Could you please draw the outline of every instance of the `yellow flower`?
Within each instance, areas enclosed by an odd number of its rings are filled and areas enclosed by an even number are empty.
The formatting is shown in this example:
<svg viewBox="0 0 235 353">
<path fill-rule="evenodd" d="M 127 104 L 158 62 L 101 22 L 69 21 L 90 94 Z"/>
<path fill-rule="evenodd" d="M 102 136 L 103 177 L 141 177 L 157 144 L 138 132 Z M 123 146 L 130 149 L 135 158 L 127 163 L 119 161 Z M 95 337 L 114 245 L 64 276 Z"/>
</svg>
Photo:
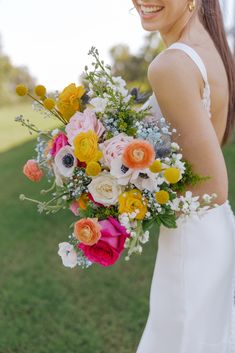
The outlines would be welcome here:
<svg viewBox="0 0 235 353">
<path fill-rule="evenodd" d="M 90 130 L 87 132 L 82 132 L 78 134 L 75 138 L 73 142 L 75 148 L 74 153 L 74 154 L 78 159 L 79 161 L 88 163 L 93 161 L 94 162 L 98 161 L 102 156 L 102 152 L 98 150 L 98 137 L 97 135 L 94 131 Z"/>
<path fill-rule="evenodd" d="M 162 164 L 160 160 L 155 160 L 151 166 L 149 168 L 152 173 L 159 173 L 162 169 Z"/>
<path fill-rule="evenodd" d="M 170 199 L 169 194 L 167 191 L 163 190 L 160 191 L 155 193 L 155 197 L 157 202 L 160 204 L 166 204 L 169 200 Z"/>
<path fill-rule="evenodd" d="M 144 200 L 140 191 L 136 189 L 135 189 L 122 193 L 119 197 L 119 212 L 122 213 L 131 213 L 136 211 L 137 210 L 140 212 L 134 217 L 138 220 L 142 220 L 144 218 L 147 211 L 146 200 Z"/>
<path fill-rule="evenodd" d="M 42 85 L 37 85 L 34 89 L 35 94 L 40 97 L 44 97 L 46 94 L 46 88 Z"/>
<path fill-rule="evenodd" d="M 55 108 L 55 102 L 54 100 L 50 98 L 46 98 L 43 102 L 44 107 L 49 110 L 51 110 Z"/>
<path fill-rule="evenodd" d="M 20 84 L 16 86 L 16 92 L 19 96 L 23 96 L 27 95 L 28 91 L 28 89 L 24 84 Z"/>
<path fill-rule="evenodd" d="M 85 89 L 83 86 L 75 87 L 77 86 L 73 83 L 66 87 L 59 96 L 59 101 L 57 105 L 60 112 L 66 121 L 70 121 L 68 120 L 74 115 L 76 111 L 80 111 L 81 107 L 81 98 L 85 93 Z"/>
<path fill-rule="evenodd" d="M 101 171 L 101 167 L 99 163 L 97 162 L 91 161 L 93 162 L 89 162 L 86 168 L 86 171 L 87 175 L 92 176 L 97 176 Z"/>
<path fill-rule="evenodd" d="M 167 181 L 172 184 L 176 183 L 180 180 L 181 176 L 181 173 L 179 169 L 174 167 L 169 167 L 171 168 L 167 168 L 164 172 L 164 176 Z"/>
</svg>

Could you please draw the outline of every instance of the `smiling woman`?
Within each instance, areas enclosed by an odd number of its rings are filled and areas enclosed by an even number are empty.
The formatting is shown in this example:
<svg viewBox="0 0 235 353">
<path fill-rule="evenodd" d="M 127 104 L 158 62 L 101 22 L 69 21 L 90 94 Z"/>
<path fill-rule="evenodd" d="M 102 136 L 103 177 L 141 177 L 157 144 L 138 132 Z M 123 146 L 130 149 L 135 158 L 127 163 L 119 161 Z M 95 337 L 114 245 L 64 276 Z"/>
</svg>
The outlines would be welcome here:
<svg viewBox="0 0 235 353">
<path fill-rule="evenodd" d="M 227 42 L 218 0 L 132 0 L 140 18 L 142 26 L 146 31 L 159 31 L 167 48 L 151 62 L 147 76 L 154 92 L 144 107 L 151 105 L 156 122 L 163 117 L 178 130 L 178 135 L 175 140 L 182 148 L 184 157 L 192 164 L 194 171 L 201 175 L 208 175 L 212 178 L 203 184 L 189 189 L 196 195 L 217 193 L 217 208 L 208 211 L 203 217 L 194 216 L 178 219 L 177 229 L 167 229 L 161 225 L 159 237 L 158 250 L 150 291 L 149 317 L 136 353 L 235 353 L 235 218 L 228 201 L 228 180 L 227 171 L 221 148 L 231 135 L 235 120 L 235 64 Z"/>
</svg>

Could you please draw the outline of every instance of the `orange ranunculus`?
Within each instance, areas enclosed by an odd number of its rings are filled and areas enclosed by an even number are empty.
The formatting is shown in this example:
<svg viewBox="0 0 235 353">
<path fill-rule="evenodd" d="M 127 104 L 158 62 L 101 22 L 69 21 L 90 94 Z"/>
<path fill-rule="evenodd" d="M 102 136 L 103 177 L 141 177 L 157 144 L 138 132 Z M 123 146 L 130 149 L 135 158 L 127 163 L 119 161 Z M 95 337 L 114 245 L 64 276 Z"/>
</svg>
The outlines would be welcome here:
<svg viewBox="0 0 235 353">
<path fill-rule="evenodd" d="M 62 92 L 59 96 L 57 106 L 60 112 L 66 121 L 69 121 L 71 117 L 76 113 L 74 112 L 80 111 L 81 107 L 81 99 L 82 97 L 85 93 L 86 92 L 84 87 L 82 86 L 76 87 L 75 83 L 68 85 Z"/>
<path fill-rule="evenodd" d="M 39 168 L 38 163 L 34 160 L 28 160 L 26 164 L 25 164 L 23 168 L 23 172 L 26 177 L 32 181 L 36 182 L 40 181 L 43 175 L 43 171 Z"/>
<path fill-rule="evenodd" d="M 98 222 L 98 218 L 83 218 L 75 223 L 74 228 L 74 233 L 77 239 L 82 243 L 86 245 L 93 245 L 98 242 L 101 236 L 101 226 Z"/>
<path fill-rule="evenodd" d="M 126 167 L 134 169 L 142 169 L 150 167 L 154 161 L 155 157 L 155 152 L 153 147 L 148 141 L 140 140 L 135 139 L 126 146 L 123 153 L 122 160 L 123 163 Z"/>
</svg>

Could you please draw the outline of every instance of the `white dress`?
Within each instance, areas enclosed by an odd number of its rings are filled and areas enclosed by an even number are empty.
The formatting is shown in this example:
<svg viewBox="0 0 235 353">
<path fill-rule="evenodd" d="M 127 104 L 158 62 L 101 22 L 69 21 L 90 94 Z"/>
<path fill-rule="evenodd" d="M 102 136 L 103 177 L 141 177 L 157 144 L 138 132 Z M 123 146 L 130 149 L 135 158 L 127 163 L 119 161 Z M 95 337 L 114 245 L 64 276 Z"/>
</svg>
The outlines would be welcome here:
<svg viewBox="0 0 235 353">
<path fill-rule="evenodd" d="M 228 200 L 223 204 L 207 211 L 202 216 L 192 215 L 188 217 L 182 216 L 177 220 L 177 229 L 169 229 L 161 225 L 158 243 L 158 250 L 152 280 L 150 292 L 149 316 L 136 353 L 235 353 L 235 217 Z M 195 63 L 198 67 L 205 83 L 205 88 L 202 102 L 208 112 L 208 119 L 210 115 L 210 90 L 205 66 L 202 60 L 195 50 L 183 43 L 177 42 L 166 49 L 179 49 L 184 51 Z M 152 105 L 153 112 L 159 119 L 162 115 L 154 93 L 145 105 Z"/>
</svg>

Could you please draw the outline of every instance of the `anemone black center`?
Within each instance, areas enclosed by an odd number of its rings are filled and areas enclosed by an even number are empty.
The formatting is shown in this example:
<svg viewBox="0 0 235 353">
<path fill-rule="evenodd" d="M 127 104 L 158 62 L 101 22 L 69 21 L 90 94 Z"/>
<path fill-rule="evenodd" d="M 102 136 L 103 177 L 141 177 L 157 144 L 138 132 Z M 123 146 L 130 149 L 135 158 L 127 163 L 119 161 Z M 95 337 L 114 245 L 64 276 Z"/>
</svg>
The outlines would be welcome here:
<svg viewBox="0 0 235 353">
<path fill-rule="evenodd" d="M 142 179 L 147 179 L 150 177 L 145 173 L 139 173 L 139 177 L 144 178 Z"/>
<path fill-rule="evenodd" d="M 74 158 L 72 154 L 67 154 L 62 158 L 62 162 L 65 167 L 69 168 L 73 166 L 74 162 Z"/>
<path fill-rule="evenodd" d="M 130 169 L 128 168 L 124 165 L 121 166 L 121 170 L 124 174 Z"/>
</svg>

